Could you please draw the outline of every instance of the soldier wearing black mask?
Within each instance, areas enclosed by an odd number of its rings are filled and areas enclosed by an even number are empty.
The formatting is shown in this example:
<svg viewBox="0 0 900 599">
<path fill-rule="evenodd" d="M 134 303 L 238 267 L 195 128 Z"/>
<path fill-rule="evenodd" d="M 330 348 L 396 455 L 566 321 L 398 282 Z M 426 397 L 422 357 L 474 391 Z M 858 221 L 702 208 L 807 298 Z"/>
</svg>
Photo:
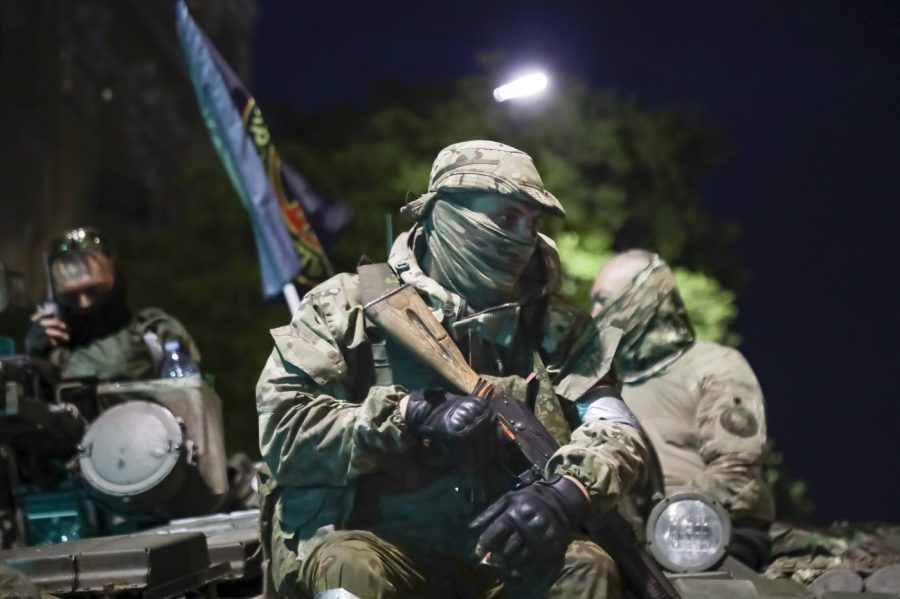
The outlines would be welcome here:
<svg viewBox="0 0 900 599">
<path fill-rule="evenodd" d="M 125 280 L 108 239 L 94 228 L 80 227 L 66 231 L 51 243 L 47 258 L 53 302 L 40 306 L 32 316 L 33 325 L 26 338 L 26 347 L 29 354 L 49 359 L 61 368 L 63 377 L 96 376 L 105 380 L 134 380 L 158 377 L 164 341 L 176 340 L 199 361 L 199 353 L 187 330 L 174 318 L 157 308 L 146 308 L 134 313 L 127 303 Z"/>
</svg>

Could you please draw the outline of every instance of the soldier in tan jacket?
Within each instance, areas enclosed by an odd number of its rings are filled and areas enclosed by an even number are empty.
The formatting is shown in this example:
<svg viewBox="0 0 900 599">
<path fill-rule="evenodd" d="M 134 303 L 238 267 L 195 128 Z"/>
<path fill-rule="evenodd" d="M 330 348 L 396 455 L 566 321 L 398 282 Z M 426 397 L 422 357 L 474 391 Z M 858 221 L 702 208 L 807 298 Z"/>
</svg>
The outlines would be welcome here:
<svg viewBox="0 0 900 599">
<path fill-rule="evenodd" d="M 624 333 L 614 361 L 623 380 L 623 396 L 645 430 L 660 459 L 667 494 L 682 491 L 707 492 L 729 509 L 735 529 L 732 551 L 745 562 L 761 567 L 768 556 L 766 531 L 774 516 L 773 498 L 761 472 L 766 438 L 765 406 L 760 385 L 745 358 L 737 350 L 715 343 L 697 340 L 670 269 L 660 257 L 644 250 L 632 250 L 615 256 L 600 269 L 592 289 L 593 314 L 600 325 L 620 328 Z"/>
</svg>

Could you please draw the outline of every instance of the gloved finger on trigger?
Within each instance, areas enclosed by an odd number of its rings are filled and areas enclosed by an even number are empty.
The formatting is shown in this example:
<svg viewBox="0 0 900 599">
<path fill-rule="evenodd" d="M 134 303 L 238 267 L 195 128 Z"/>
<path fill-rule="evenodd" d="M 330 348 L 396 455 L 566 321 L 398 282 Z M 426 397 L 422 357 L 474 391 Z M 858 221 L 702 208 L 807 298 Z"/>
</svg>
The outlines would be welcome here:
<svg viewBox="0 0 900 599">
<path fill-rule="evenodd" d="M 486 509 L 469 523 L 469 529 L 477 529 L 485 526 L 497 518 L 507 507 L 507 499 L 505 495 L 498 500 Z"/>
<path fill-rule="evenodd" d="M 487 551 L 495 551 L 500 549 L 512 533 L 514 535 L 515 529 L 506 519 L 501 517 L 490 524 L 480 536 L 477 543 Z"/>
</svg>

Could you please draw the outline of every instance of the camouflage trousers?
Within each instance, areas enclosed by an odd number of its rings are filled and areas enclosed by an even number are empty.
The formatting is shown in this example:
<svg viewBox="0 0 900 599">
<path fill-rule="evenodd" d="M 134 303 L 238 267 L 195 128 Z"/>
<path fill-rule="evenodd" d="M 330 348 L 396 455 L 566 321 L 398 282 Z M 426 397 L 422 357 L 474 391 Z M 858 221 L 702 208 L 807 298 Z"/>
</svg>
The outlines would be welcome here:
<svg viewBox="0 0 900 599">
<path fill-rule="evenodd" d="M 343 588 L 363 599 L 387 599 L 416 597 L 451 598 L 551 597 L 562 599 L 620 599 L 621 593 L 618 572 L 613 561 L 598 545 L 584 538 L 573 539 L 563 559 L 540 576 L 500 578 L 496 569 L 465 561 L 429 548 L 406 546 L 385 539 L 369 531 L 355 530 L 331 531 L 303 544 L 304 559 L 300 559 L 296 540 L 285 534 L 276 525 L 271 544 L 271 573 L 278 596 L 309 597 L 326 590 Z"/>
</svg>

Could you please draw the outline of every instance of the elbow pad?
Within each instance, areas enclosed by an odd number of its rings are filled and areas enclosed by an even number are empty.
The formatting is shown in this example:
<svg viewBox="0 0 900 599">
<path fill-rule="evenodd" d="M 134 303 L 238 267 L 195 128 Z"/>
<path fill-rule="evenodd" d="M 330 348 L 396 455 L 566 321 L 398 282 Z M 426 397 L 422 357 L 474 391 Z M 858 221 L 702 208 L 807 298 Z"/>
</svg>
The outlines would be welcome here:
<svg viewBox="0 0 900 599">
<path fill-rule="evenodd" d="M 601 387 L 589 392 L 575 403 L 582 424 L 598 420 L 624 424 L 638 428 L 637 419 L 625 403 L 620 394 L 614 387 Z"/>
</svg>

